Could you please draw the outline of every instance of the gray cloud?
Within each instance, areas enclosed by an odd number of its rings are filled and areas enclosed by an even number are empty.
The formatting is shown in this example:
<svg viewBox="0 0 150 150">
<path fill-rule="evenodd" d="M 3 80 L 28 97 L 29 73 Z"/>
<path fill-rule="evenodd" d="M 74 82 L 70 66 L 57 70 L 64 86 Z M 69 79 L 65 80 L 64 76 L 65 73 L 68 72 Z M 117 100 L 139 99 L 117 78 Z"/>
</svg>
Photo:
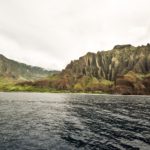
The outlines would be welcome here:
<svg viewBox="0 0 150 150">
<path fill-rule="evenodd" d="M 134 45 L 147 44 L 150 40 L 150 8 L 149 10 L 150 0 L 0 0 L 0 52 L 10 58 L 30 64 L 39 66 L 50 69 L 61 69 L 73 59 L 76 59 L 89 51 L 95 52 L 99 50 L 104 50 L 111 49 L 115 45 L 129 43 Z"/>
</svg>

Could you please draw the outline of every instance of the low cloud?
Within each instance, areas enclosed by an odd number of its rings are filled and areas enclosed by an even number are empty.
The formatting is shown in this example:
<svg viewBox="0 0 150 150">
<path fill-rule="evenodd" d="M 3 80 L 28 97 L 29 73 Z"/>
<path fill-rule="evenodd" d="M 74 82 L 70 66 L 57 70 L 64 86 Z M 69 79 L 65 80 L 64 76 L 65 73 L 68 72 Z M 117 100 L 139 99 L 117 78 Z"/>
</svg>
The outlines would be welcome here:
<svg viewBox="0 0 150 150">
<path fill-rule="evenodd" d="M 129 43 L 135 45 L 147 44 L 150 40 L 150 20 L 149 16 L 150 12 L 149 8 L 150 4 L 150 0 L 78 0 L 0 0 L 0 52 L 8 57 L 31 65 L 35 65 L 50 69 L 63 69 L 72 59 L 76 59 L 89 51 L 97 52 L 97 51 L 110 49 L 117 44 L 124 44 Z"/>
</svg>

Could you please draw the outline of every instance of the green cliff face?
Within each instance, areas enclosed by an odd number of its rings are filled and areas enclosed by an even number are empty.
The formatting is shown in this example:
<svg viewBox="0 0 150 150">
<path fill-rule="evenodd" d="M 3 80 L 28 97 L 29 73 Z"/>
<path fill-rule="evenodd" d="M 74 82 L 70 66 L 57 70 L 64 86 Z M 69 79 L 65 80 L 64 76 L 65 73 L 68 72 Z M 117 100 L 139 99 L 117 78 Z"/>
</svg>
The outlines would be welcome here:
<svg viewBox="0 0 150 150">
<path fill-rule="evenodd" d="M 62 72 L 52 75 L 48 77 L 47 76 L 53 73 L 42 69 L 37 67 L 33 67 L 10 60 L 1 55 L 0 56 L 0 91 L 28 91 L 51 92 L 84 92 L 103 93 L 107 93 L 114 94 L 112 93 L 121 94 L 143 94 L 150 95 L 150 46 L 148 43 L 146 46 L 142 46 L 136 47 L 129 45 L 119 45 L 115 46 L 112 50 L 108 51 L 103 51 L 95 53 L 87 53 L 85 56 L 81 57 L 77 60 L 71 62 Z M 28 81 L 21 81 L 15 79 L 25 79 Z M 35 79 L 37 81 L 31 81 L 31 79 Z M 7 77 L 11 77 L 11 81 L 9 78 L 9 81 Z M 41 77 L 45 77 L 42 80 Z"/>
<path fill-rule="evenodd" d="M 43 69 L 39 67 L 34 67 L 21 63 L 11 60 L 2 55 L 0 55 L 0 77 L 9 78 L 11 78 L 15 80 L 33 80 L 37 79 L 44 78 L 53 73 L 53 71 L 48 71 Z"/>
<path fill-rule="evenodd" d="M 79 58 L 79 60 L 72 61 L 63 71 L 63 74 L 68 73 L 73 74 L 71 75 L 75 77 L 82 76 L 86 76 L 95 77 L 99 79 L 104 79 L 108 80 L 115 81 L 117 77 L 125 74 L 129 72 L 130 71 L 132 71 L 136 73 L 145 74 L 150 72 L 150 45 L 148 44 L 144 46 L 135 47 L 131 45 L 119 45 L 115 46 L 112 50 L 108 51 L 103 51 L 95 53 L 88 53 L 84 56 Z"/>
</svg>

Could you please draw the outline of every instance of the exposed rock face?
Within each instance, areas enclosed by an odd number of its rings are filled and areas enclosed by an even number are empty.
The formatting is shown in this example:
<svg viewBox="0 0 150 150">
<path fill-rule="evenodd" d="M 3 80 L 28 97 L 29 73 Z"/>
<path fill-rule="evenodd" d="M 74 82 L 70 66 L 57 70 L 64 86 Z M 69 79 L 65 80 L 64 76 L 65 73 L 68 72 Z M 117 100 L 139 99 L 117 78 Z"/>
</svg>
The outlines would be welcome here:
<svg viewBox="0 0 150 150">
<path fill-rule="evenodd" d="M 121 76 L 129 72 L 130 71 L 132 71 L 136 73 L 140 73 L 145 74 L 150 72 L 150 45 L 148 44 L 144 46 L 135 47 L 131 45 L 119 45 L 115 46 L 112 50 L 108 51 L 103 51 L 95 53 L 88 53 L 84 56 L 79 58 L 79 60 L 72 61 L 63 71 L 63 74 L 68 73 L 75 77 L 82 76 L 88 76 L 95 77 L 99 79 L 105 79 L 113 81 L 116 80 L 117 76 Z"/>
<path fill-rule="evenodd" d="M 141 76 L 136 74 L 133 72 L 129 72 L 128 74 L 121 76 L 116 79 L 115 88 L 114 92 L 120 94 L 131 95 L 135 94 L 133 95 L 141 95 L 146 94 L 146 95 L 150 94 L 150 76 L 145 77 L 141 77 Z"/>
<path fill-rule="evenodd" d="M 27 82 L 20 82 L 15 85 L 27 87 L 25 86 L 31 86 L 35 88 L 39 88 L 43 89 L 44 88 L 58 90 L 68 90 L 72 92 L 95 92 L 115 94 L 126 94 L 130 95 L 137 94 L 143 94 L 150 95 L 150 45 L 148 44 L 147 46 L 135 47 L 128 45 L 118 45 L 114 47 L 112 51 L 105 51 L 94 53 L 88 53 L 84 56 L 79 58 L 79 60 L 72 61 L 63 71 L 58 74 L 45 79 L 40 80 L 32 82 L 33 81 Z"/>
<path fill-rule="evenodd" d="M 115 93 L 128 95 L 135 94 L 142 94 L 145 89 L 144 84 L 143 86 L 142 82 L 138 76 L 133 72 L 129 72 L 128 74 L 121 76 L 120 76 L 116 79 L 115 86 Z"/>
<path fill-rule="evenodd" d="M 14 79 L 29 79 L 29 80 L 33 79 L 37 79 L 41 78 L 46 77 L 50 74 L 53 73 L 53 72 L 45 70 L 39 67 L 35 67 L 31 66 L 21 63 L 8 59 L 5 56 L 1 55 L 0 56 L 0 76 L 13 78 Z"/>
</svg>

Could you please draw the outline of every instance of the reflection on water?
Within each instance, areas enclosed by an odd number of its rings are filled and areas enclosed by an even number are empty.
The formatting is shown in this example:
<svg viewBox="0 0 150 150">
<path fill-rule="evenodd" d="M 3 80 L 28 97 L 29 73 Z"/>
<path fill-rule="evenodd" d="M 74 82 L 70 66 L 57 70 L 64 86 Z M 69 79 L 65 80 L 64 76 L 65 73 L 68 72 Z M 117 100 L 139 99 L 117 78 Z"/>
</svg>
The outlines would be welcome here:
<svg viewBox="0 0 150 150">
<path fill-rule="evenodd" d="M 133 150 L 150 150 L 150 97 L 146 96 L 123 96 L 101 95 L 79 94 L 51 94 L 29 93 L 0 93 L 0 150 L 48 150 L 54 149 L 69 150 L 76 149 L 89 150 L 93 149 L 110 150 L 128 149 Z"/>
</svg>

